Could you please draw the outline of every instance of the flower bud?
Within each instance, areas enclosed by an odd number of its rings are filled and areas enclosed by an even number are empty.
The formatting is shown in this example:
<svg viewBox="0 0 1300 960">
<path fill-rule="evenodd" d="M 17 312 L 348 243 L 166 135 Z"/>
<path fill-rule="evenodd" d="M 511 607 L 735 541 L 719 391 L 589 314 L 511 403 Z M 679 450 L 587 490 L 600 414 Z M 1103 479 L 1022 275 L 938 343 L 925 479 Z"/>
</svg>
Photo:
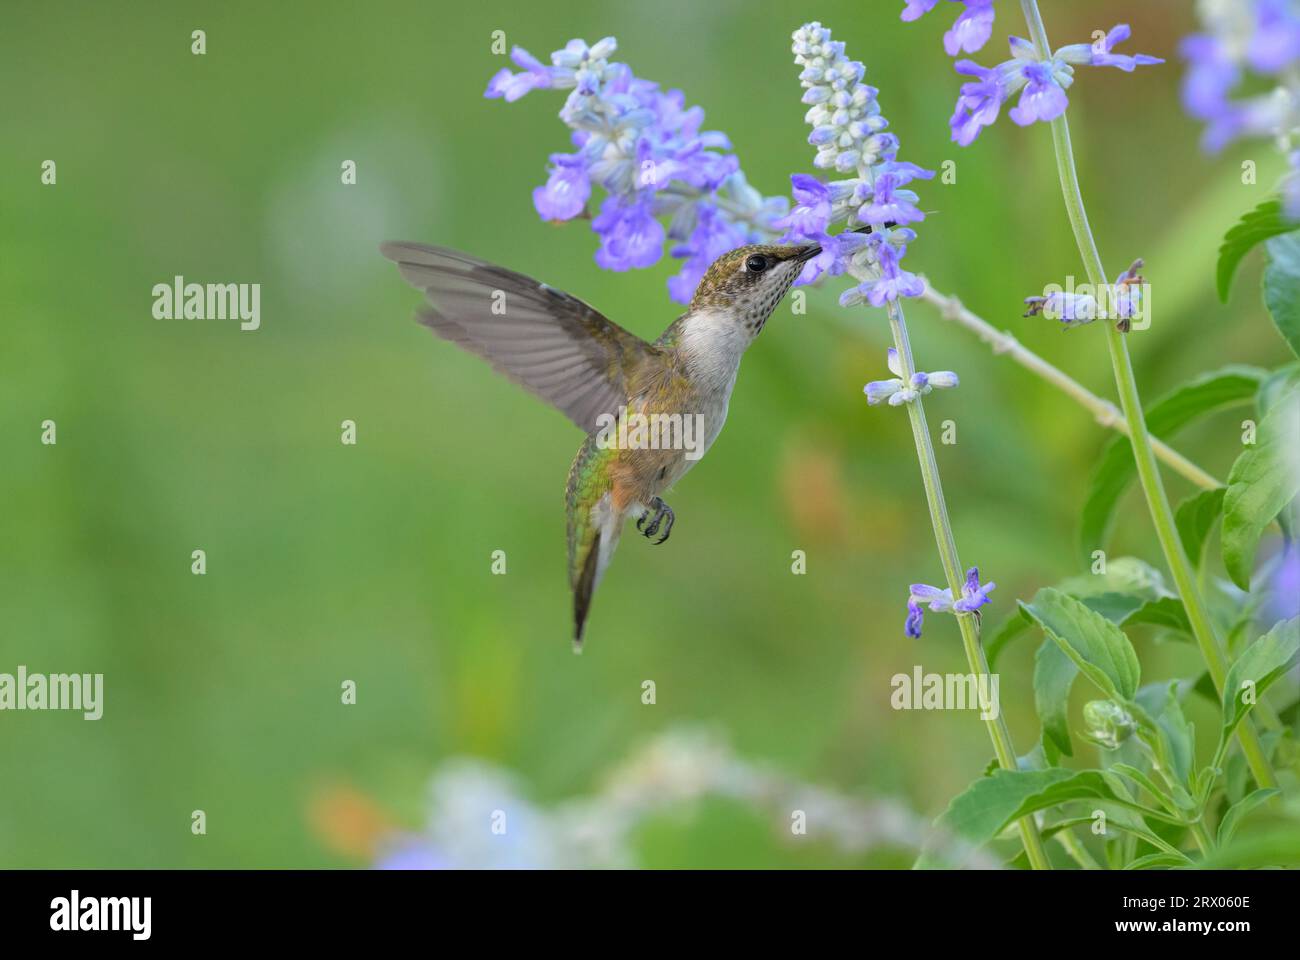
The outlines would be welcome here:
<svg viewBox="0 0 1300 960">
<path fill-rule="evenodd" d="M 1134 733 L 1135 725 L 1132 717 L 1122 706 L 1110 700 L 1095 700 L 1087 703 L 1083 710 L 1086 737 L 1105 749 L 1114 750 Z"/>
</svg>

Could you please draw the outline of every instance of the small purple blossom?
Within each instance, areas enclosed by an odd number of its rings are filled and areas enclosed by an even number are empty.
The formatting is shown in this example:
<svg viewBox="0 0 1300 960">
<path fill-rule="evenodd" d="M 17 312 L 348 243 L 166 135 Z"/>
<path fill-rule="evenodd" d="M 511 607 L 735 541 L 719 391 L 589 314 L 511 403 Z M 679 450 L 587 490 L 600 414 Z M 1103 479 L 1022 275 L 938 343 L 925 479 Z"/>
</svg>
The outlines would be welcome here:
<svg viewBox="0 0 1300 960">
<path fill-rule="evenodd" d="M 963 52 L 972 53 L 979 51 L 990 39 L 995 18 L 992 0 L 966 0 L 965 8 L 955 21 L 952 27 L 944 36 L 945 52 L 950 56 L 954 57 Z"/>
<path fill-rule="evenodd" d="M 915 297 L 924 292 L 924 282 L 917 276 L 901 268 L 899 262 L 906 249 L 900 250 L 889 243 L 877 241 L 867 248 L 875 251 L 875 274 L 863 280 L 856 286 L 844 292 L 839 299 L 841 306 L 851 306 L 864 301 L 873 306 L 881 307 L 902 297 Z"/>
<path fill-rule="evenodd" d="M 909 598 L 907 606 L 908 614 L 905 623 L 905 635 L 911 638 L 918 639 L 922 636 L 921 632 L 923 623 L 923 612 L 919 604 Z"/>
<path fill-rule="evenodd" d="M 578 155 L 553 154 L 550 159 L 554 166 L 546 184 L 535 189 L 533 195 L 535 208 L 543 219 L 553 221 L 566 221 L 579 215 L 585 208 L 591 192 L 591 186 L 584 159 Z"/>
<path fill-rule="evenodd" d="M 960 384 L 957 374 L 951 371 L 939 371 L 928 373 L 918 371 L 907 376 L 896 348 L 890 348 L 887 352 L 887 366 L 896 377 L 887 380 L 870 382 L 863 388 L 869 404 L 874 405 L 887 401 L 891 406 L 898 406 L 938 389 L 954 388 Z"/>
<path fill-rule="evenodd" d="M 830 222 L 832 206 L 832 190 L 816 177 L 805 174 L 793 174 L 791 180 L 794 204 L 788 215 L 774 222 L 773 226 L 798 236 L 811 237 L 825 233 Z"/>
<path fill-rule="evenodd" d="M 960 598 L 954 601 L 952 590 L 948 588 L 941 589 L 927 584 L 911 584 L 908 602 L 908 615 L 905 627 L 907 637 L 920 638 L 923 615 L 921 605 L 928 606 L 932 613 L 977 613 L 980 608 L 990 602 L 989 595 L 997 585 L 992 582 L 981 585 L 977 566 L 968 570 Z"/>
<path fill-rule="evenodd" d="M 1064 113 L 1068 105 L 1068 99 L 1063 88 L 1057 80 L 1048 63 L 1029 63 L 1022 68 L 1022 73 L 1027 81 L 1017 106 L 1009 110 L 1009 117 L 1019 126 L 1027 126 L 1036 121 L 1049 122 Z"/>
<path fill-rule="evenodd" d="M 915 206 L 916 196 L 914 192 L 899 188 L 900 177 L 893 173 L 882 173 L 876 177 L 871 194 L 871 202 L 858 208 L 857 219 L 864 223 L 881 226 L 891 222 L 901 225 L 918 222 L 924 219 L 924 214 Z"/>
<path fill-rule="evenodd" d="M 596 254 L 596 262 L 601 268 L 617 271 L 650 266 L 657 262 L 662 253 L 665 231 L 652 214 L 649 196 L 638 197 L 629 203 L 619 196 L 611 195 L 603 202 L 600 214 L 593 219 L 592 228 L 601 236 L 601 244 Z"/>
</svg>

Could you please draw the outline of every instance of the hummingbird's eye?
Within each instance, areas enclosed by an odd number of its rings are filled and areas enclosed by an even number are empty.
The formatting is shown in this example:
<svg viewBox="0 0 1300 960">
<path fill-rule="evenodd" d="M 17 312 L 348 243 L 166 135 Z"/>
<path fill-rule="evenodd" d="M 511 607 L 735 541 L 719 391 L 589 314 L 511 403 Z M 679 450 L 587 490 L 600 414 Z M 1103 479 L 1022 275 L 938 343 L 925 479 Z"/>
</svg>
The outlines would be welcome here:
<svg viewBox="0 0 1300 960">
<path fill-rule="evenodd" d="M 769 264 L 767 258 L 761 255 L 752 255 L 747 259 L 745 264 L 747 271 L 754 273 L 760 273 L 767 269 Z"/>
</svg>

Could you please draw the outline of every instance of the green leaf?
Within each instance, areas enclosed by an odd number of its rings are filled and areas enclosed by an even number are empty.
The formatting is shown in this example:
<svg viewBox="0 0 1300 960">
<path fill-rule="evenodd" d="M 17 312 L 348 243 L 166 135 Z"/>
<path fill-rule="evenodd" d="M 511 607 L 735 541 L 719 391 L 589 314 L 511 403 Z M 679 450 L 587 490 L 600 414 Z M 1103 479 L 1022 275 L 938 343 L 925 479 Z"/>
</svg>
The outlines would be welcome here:
<svg viewBox="0 0 1300 960">
<path fill-rule="evenodd" d="M 1205 541 L 1215 522 L 1220 517 L 1226 487 L 1219 487 L 1197 493 L 1183 501 L 1176 510 L 1175 523 L 1185 551 L 1198 569 L 1203 559 Z"/>
<path fill-rule="evenodd" d="M 1159 852 L 1138 857 L 1125 866 L 1125 870 L 1138 870 L 1152 868 L 1179 867 L 1185 866 L 1193 862 L 1184 855 Z"/>
<path fill-rule="evenodd" d="M 1091 573 L 1067 578 L 1056 585 L 1060 591 L 1081 599 L 1097 597 L 1107 593 L 1130 594 L 1145 600 L 1171 595 L 1159 570 L 1142 560 L 1132 557 L 1117 557 L 1107 561 L 1104 573 L 1097 574 Z"/>
<path fill-rule="evenodd" d="M 1266 377 L 1260 386 L 1256 399 L 1256 405 L 1261 417 L 1265 415 L 1276 405 L 1276 401 L 1300 384 L 1300 363 L 1292 363 L 1276 369 Z"/>
<path fill-rule="evenodd" d="M 1295 437 L 1300 434 L 1300 386 L 1280 398 L 1259 424 L 1255 444 L 1246 448 L 1237 459 L 1230 472 L 1224 498 L 1221 546 L 1225 566 L 1232 580 L 1244 590 L 1249 590 L 1256 549 L 1262 532 L 1300 491 L 1300 473 L 1290 461 L 1295 455 Z"/>
<path fill-rule="evenodd" d="M 1281 791 L 1275 788 L 1264 788 L 1255 790 L 1231 806 L 1224 815 L 1220 823 L 1217 835 L 1217 845 L 1222 846 L 1229 842 L 1243 819 L 1251 812 L 1274 796 L 1279 795 Z"/>
<path fill-rule="evenodd" d="M 1269 238 L 1266 243 L 1268 258 L 1263 277 L 1263 291 L 1265 304 L 1279 332 L 1295 354 L 1300 355 L 1300 230 Z"/>
<path fill-rule="evenodd" d="M 1172 813 L 1175 812 L 1172 799 L 1166 790 L 1154 782 L 1146 773 L 1130 764 L 1117 762 L 1112 764 L 1108 769 L 1113 772 L 1127 778 L 1148 792 L 1155 800 Z"/>
<path fill-rule="evenodd" d="M 988 842 L 1014 821 L 1030 813 L 1073 800 L 1087 799 L 1111 801 L 1132 808 L 1143 809 L 1115 791 L 1106 773 L 1097 770 L 1075 771 L 1055 767 L 1039 771 L 1021 771 L 997 770 L 990 776 L 979 778 L 953 800 L 936 824 L 977 845 Z"/>
<path fill-rule="evenodd" d="M 1122 702 L 1131 701 L 1136 693 L 1141 670 L 1134 650 L 1128 639 L 1118 627 L 1079 601 L 1052 588 L 1044 588 L 1037 593 L 1030 604 L 1019 604 L 1027 615 L 1036 620 L 1050 638 L 1054 640 L 1086 676 L 1109 696 Z"/>
<path fill-rule="evenodd" d="M 1121 626 L 1145 625 L 1158 626 L 1188 634 L 1192 633 L 1190 622 L 1182 601 L 1176 597 L 1163 597 L 1158 600 L 1148 601 L 1130 612 L 1119 621 Z"/>
<path fill-rule="evenodd" d="M 1236 269 L 1246 254 L 1257 245 L 1271 237 L 1293 230 L 1295 225 L 1283 216 L 1280 200 L 1272 199 L 1262 203 L 1253 210 L 1243 215 L 1239 221 L 1226 232 L 1220 247 L 1216 275 L 1218 295 L 1221 301 L 1226 303 Z"/>
<path fill-rule="evenodd" d="M 1197 417 L 1216 410 L 1252 402 L 1266 373 L 1256 367 L 1230 366 L 1197 377 L 1152 403 L 1145 414 L 1149 433 L 1164 439 Z M 1082 512 L 1080 528 L 1080 543 L 1086 557 L 1106 545 L 1116 505 L 1135 475 L 1136 469 L 1129 439 L 1121 434 L 1113 438 L 1106 447 L 1091 479 L 1089 493 Z"/>
<path fill-rule="evenodd" d="M 1271 683 L 1277 679 L 1300 654 L 1300 616 L 1280 622 L 1246 649 L 1230 667 L 1225 681 L 1222 704 L 1223 718 L 1222 740 L 1226 740 Z"/>
<path fill-rule="evenodd" d="M 1070 595 L 1075 596 L 1090 609 L 1116 624 L 1122 623 L 1127 617 L 1133 614 L 1148 601 L 1138 595 L 1109 591 L 1108 592 L 1087 596 Z"/>
<path fill-rule="evenodd" d="M 1033 679 L 1035 705 L 1041 723 L 1044 748 L 1050 743 L 1061 755 L 1073 756 L 1068 721 L 1068 704 L 1070 692 L 1079 671 L 1074 662 L 1050 639 L 1045 639 L 1037 651 Z"/>
<path fill-rule="evenodd" d="M 1157 723 L 1166 739 L 1174 774 L 1178 783 L 1190 788 L 1194 759 L 1194 728 L 1186 719 L 1182 711 L 1178 695 L 1178 681 L 1169 682 L 1164 708 L 1157 718 Z M 1179 796 L 1176 800 L 1189 800 L 1190 798 Z"/>
<path fill-rule="evenodd" d="M 1221 869 L 1287 866 L 1300 865 L 1300 824 L 1289 823 L 1270 830 L 1254 831 L 1240 837 L 1231 844 L 1220 847 L 1197 865 L 1204 869 Z"/>
</svg>

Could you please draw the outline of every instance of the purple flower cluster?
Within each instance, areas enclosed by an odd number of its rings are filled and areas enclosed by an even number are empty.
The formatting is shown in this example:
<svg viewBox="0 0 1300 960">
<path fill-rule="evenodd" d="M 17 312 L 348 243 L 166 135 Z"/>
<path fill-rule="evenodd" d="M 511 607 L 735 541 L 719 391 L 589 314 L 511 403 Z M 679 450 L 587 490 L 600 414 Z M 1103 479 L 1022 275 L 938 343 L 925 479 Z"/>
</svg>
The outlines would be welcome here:
<svg viewBox="0 0 1300 960">
<path fill-rule="evenodd" d="M 789 205 L 783 197 L 764 198 L 748 184 L 724 134 L 702 130 L 703 110 L 687 106 L 681 91 L 664 91 L 655 83 L 637 78 L 627 65 L 609 61 L 617 45 L 612 36 L 590 46 L 576 38 L 551 56 L 552 66 L 545 65 L 518 46 L 510 54 L 521 73 L 502 68 L 489 82 L 485 96 L 513 101 L 536 89 L 571 90 L 559 116 L 570 127 L 573 152 L 552 154 L 548 181 L 533 192 L 534 206 L 544 220 L 567 221 L 586 214 L 594 183 L 607 193 L 590 223 L 601 242 L 595 258 L 600 267 L 617 271 L 651 266 L 661 258 L 666 242 L 672 240 L 671 255 L 685 261 L 679 274 L 669 280 L 670 296 L 686 303 L 714 257 L 737 246 L 770 238 Z"/>
<path fill-rule="evenodd" d="M 978 568 L 974 566 L 968 570 L 960 599 L 954 600 L 951 588 L 942 589 L 926 584 L 911 584 L 908 602 L 908 613 L 905 623 L 905 632 L 908 637 L 920 638 L 923 621 L 922 604 L 927 605 L 931 612 L 962 613 L 972 613 L 991 601 L 988 595 L 995 589 L 996 583 L 980 584 Z"/>
<path fill-rule="evenodd" d="M 897 159 L 899 139 L 887 130 L 888 122 L 881 114 L 876 90 L 862 82 L 865 66 L 844 56 L 844 43 L 832 40 L 830 30 L 813 21 L 792 34 L 792 48 L 805 92 L 802 101 L 810 106 L 804 119 L 813 129 L 807 141 L 817 148 L 814 166 L 850 176 L 828 182 L 806 174 L 792 175 L 794 205 L 788 216 L 775 221 L 773 225 L 786 231 L 784 242 L 814 242 L 821 245 L 821 253 L 807 263 L 798 283 L 811 283 L 823 275 L 836 276 L 847 272 L 860 282 L 839 298 L 844 307 L 863 302 L 880 307 L 900 297 L 920 295 L 924 283 L 899 265 L 916 233 L 906 225 L 924 220 L 916 194 L 906 186 L 911 180 L 933 178 L 934 172 Z M 853 224 L 853 228 L 831 235 L 832 224 Z M 861 231 L 860 225 L 870 226 L 870 232 Z"/>
<path fill-rule="evenodd" d="M 1282 186 L 1288 214 L 1300 218 L 1300 94 L 1300 6 L 1293 0 L 1241 0 L 1235 3 L 1199 3 L 1203 32 L 1186 37 L 1180 51 L 1189 65 L 1183 81 L 1183 103 L 1189 114 L 1207 123 L 1202 143 L 1213 153 L 1242 137 L 1275 137 L 1285 152 L 1291 172 Z M 1272 88 L 1252 96 L 1234 98 L 1233 93 L 1242 85 Z"/>
<path fill-rule="evenodd" d="M 1019 92 L 1019 102 L 1007 112 L 1016 125 L 1027 126 L 1037 121 L 1049 122 L 1063 114 L 1068 106 L 1067 90 L 1073 82 L 1074 66 L 1108 66 L 1131 72 L 1138 66 L 1162 63 L 1160 59 L 1142 54 L 1130 55 L 1113 53 L 1114 48 L 1130 36 L 1130 27 L 1121 23 L 1094 44 L 1075 44 L 1061 47 L 1046 60 L 1041 59 L 1031 41 L 1016 37 L 1010 37 L 1011 59 L 989 69 L 971 60 L 960 60 L 955 65 L 956 72 L 973 79 L 963 84 L 950 124 L 953 140 L 964 147 L 970 145 L 984 128 L 996 120 L 1003 104 Z"/>
</svg>

